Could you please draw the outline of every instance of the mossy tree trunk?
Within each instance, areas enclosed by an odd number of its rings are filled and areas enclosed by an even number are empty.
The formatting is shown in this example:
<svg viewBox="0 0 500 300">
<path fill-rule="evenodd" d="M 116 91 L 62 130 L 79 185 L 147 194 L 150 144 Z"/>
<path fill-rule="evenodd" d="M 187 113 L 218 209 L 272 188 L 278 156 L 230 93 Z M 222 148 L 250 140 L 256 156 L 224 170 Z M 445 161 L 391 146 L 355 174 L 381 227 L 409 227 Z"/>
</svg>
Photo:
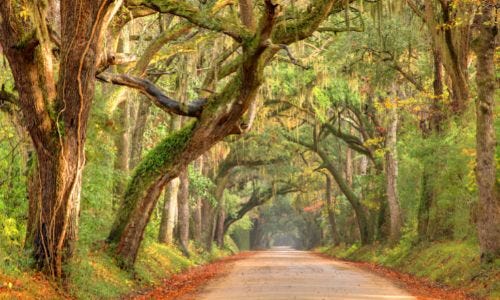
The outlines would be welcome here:
<svg viewBox="0 0 500 300">
<path fill-rule="evenodd" d="M 206 13 L 186 2 L 166 1 L 142 1 L 143 5 L 162 12 L 177 15 L 200 27 L 221 32 L 232 37 L 242 45 L 242 55 L 228 68 L 221 67 L 220 70 L 229 69 L 234 75 L 219 93 L 212 94 L 205 100 L 190 103 L 185 107 L 181 107 L 179 103 L 164 95 L 149 82 L 125 75 L 116 76 L 109 74 L 100 75 L 101 80 L 136 88 L 154 100 L 156 104 L 164 109 L 177 114 L 196 117 L 197 121 L 184 126 L 180 131 L 173 133 L 150 152 L 137 167 L 127 189 L 122 206 L 107 240 L 116 245 L 116 253 L 121 259 L 124 266 L 133 266 L 146 225 L 156 204 L 161 189 L 192 161 L 201 155 L 226 136 L 244 132 L 248 125 L 242 122 L 242 118 L 253 102 L 263 81 L 263 72 L 265 67 L 284 44 L 288 44 L 309 37 L 334 9 L 341 10 L 340 1 L 328 0 L 317 0 L 298 18 L 293 18 L 276 24 L 277 5 L 270 0 L 266 0 L 263 12 L 254 33 L 249 29 L 221 18 L 213 16 L 206 18 Z"/>
<path fill-rule="evenodd" d="M 29 6 L 29 15 L 27 19 L 19 18 L 21 5 L 14 5 L 13 1 L 0 1 L 0 42 L 11 69 L 19 97 L 18 101 L 23 117 L 23 124 L 31 137 L 37 157 L 37 165 L 31 178 L 36 180 L 30 183 L 30 207 L 28 243 L 32 248 L 36 266 L 54 278 L 63 276 L 63 264 L 72 257 L 77 234 L 82 170 L 85 162 L 84 149 L 88 116 L 94 93 L 95 74 L 100 55 L 100 46 L 104 30 L 113 13 L 110 9 L 111 1 L 82 0 L 80 5 L 75 5 L 73 1 L 62 0 L 56 5 L 38 4 Z M 48 25 L 55 30 L 60 29 L 60 40 L 55 41 L 49 33 Z M 59 48 L 61 62 L 52 53 L 53 47 Z M 49 15 L 61 17 L 48 20 Z M 113 5 L 121 5 L 121 1 L 115 1 Z M 60 21 L 60 24 L 47 24 Z"/>
<path fill-rule="evenodd" d="M 481 260 L 485 262 L 491 262 L 500 257 L 500 201 L 499 197 L 500 186 L 497 175 L 497 166 L 495 160 L 495 154 L 496 140 L 494 122 L 495 124 L 495 101 L 495 91 L 498 90 L 495 71 L 495 52 L 498 42 L 498 25 L 496 21 L 496 0 L 481 1 L 480 9 L 475 18 L 475 26 L 478 32 L 478 36 L 474 43 L 474 50 L 477 55 L 477 67 L 476 80 L 478 92 L 476 103 L 476 176 L 479 198 L 477 217 L 477 227 L 481 250 Z"/>
</svg>

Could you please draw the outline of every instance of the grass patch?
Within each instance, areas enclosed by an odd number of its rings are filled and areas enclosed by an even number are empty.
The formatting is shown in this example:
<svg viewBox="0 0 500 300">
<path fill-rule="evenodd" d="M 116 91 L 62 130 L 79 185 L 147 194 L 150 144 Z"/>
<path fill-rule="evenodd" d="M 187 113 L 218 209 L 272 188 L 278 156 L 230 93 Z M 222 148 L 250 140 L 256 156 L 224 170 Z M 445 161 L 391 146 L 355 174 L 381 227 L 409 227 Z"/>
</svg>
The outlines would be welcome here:
<svg viewBox="0 0 500 300">
<path fill-rule="evenodd" d="M 471 242 L 450 241 L 442 242 L 421 244 L 413 247 L 404 237 L 400 243 L 392 247 L 380 244 L 361 247 L 357 245 L 350 246 L 326 247 L 318 248 L 320 252 L 336 257 L 356 261 L 363 261 L 376 263 L 385 266 L 448 286 L 462 289 L 474 295 L 496 299 L 500 299 L 500 261 L 486 265 L 480 263 L 478 244 Z"/>
</svg>

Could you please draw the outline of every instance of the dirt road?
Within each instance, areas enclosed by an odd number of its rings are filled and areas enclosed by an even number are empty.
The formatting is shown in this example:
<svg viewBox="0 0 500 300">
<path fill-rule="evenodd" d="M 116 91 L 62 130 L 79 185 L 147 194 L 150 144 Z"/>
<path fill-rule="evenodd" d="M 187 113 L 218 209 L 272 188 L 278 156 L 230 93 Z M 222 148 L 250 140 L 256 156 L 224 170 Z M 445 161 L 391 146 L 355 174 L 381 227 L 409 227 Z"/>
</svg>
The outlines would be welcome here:
<svg viewBox="0 0 500 300">
<path fill-rule="evenodd" d="M 416 299 L 395 286 L 389 281 L 365 271 L 347 265 L 343 263 L 322 258 L 309 252 L 297 251 L 287 248 L 275 248 L 268 251 L 262 251 L 253 256 L 236 262 L 230 273 L 226 276 L 210 283 L 197 295 L 189 297 L 189 299 L 221 300 L 256 299 L 269 299 L 273 300 L 288 299 Z"/>
</svg>

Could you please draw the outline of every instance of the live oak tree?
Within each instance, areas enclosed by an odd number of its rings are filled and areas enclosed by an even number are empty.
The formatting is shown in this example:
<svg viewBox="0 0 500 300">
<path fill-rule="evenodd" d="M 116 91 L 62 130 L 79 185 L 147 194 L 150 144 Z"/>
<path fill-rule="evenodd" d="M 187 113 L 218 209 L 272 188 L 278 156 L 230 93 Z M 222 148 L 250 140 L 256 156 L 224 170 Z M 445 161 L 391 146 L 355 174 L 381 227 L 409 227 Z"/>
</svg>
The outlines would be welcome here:
<svg viewBox="0 0 500 300">
<path fill-rule="evenodd" d="M 36 1 L 22 5 L 17 1 L 1 1 L 0 6 L 0 42 L 14 79 L 18 105 L 21 115 L 23 126 L 30 136 L 36 153 L 36 163 L 30 185 L 30 207 L 28 225 L 29 242 L 38 268 L 44 270 L 53 277 L 63 276 L 63 263 L 71 257 L 78 232 L 78 221 L 82 172 L 85 161 L 84 148 L 89 111 L 94 95 L 95 75 L 102 58 L 101 47 L 106 27 L 122 1 L 102 1 L 92 0 L 70 1 L 60 1 Z"/>
<path fill-rule="evenodd" d="M 120 266 L 132 267 L 144 239 L 148 241 L 140 263 L 150 264 L 152 248 L 156 255 L 179 249 L 192 260 L 234 250 L 232 239 L 243 250 L 248 240 L 256 248 L 286 243 L 305 248 L 321 245 L 345 247 L 358 243 L 384 248 L 400 245 L 390 252 L 402 259 L 429 247 L 438 249 L 450 242 L 465 249 L 472 272 L 481 272 L 480 281 L 493 273 L 491 266 L 499 256 L 500 216 L 495 114 L 498 82 L 495 72 L 498 41 L 497 5 L 495 1 L 445 0 L 236 0 L 130 0 L 126 1 L 0 0 L 0 235 L 0 273 L 5 266 L 24 271 L 28 250 L 36 268 L 78 290 L 82 272 L 100 272 L 105 265 L 92 263 L 96 257 L 116 258 Z M 86 266 L 74 278 L 68 277 L 82 263 Z M 109 229 L 108 245 L 100 243 Z M 78 258 L 65 266 L 75 252 Z M 74 252 L 78 243 L 83 251 Z"/>
<path fill-rule="evenodd" d="M 245 11 L 245 5 L 239 7 L 244 10 L 242 22 L 234 22 L 222 16 L 206 17 L 206 12 L 195 7 L 188 3 L 180 3 L 176 1 L 155 1 L 135 2 L 163 13 L 169 13 L 182 17 L 197 26 L 228 35 L 241 45 L 242 54 L 218 68 L 227 73 L 217 78 L 223 78 L 233 74 L 219 92 L 212 94 L 206 98 L 190 102 L 185 107 L 181 107 L 178 102 L 166 96 L 149 82 L 128 75 L 100 74 L 100 80 L 136 88 L 162 106 L 166 111 L 196 118 L 196 121 L 189 123 L 177 132 L 173 133 L 152 150 L 137 167 L 131 180 L 128 185 L 124 200 L 108 240 L 116 246 L 116 252 L 125 266 L 132 266 L 136 258 L 145 227 L 154 208 L 162 188 L 171 180 L 176 177 L 183 168 L 227 135 L 245 132 L 249 126 L 241 118 L 250 107 L 263 81 L 263 72 L 265 67 L 272 59 L 274 55 L 286 45 L 310 36 L 329 15 L 340 10 L 342 6 L 341 1 L 325 0 L 312 1 L 307 9 L 298 14 L 293 13 L 284 8 L 282 15 L 278 5 L 269 0 L 264 2 L 262 15 L 253 17 L 257 24 L 255 31 L 247 16 L 254 15 L 254 11 Z"/>
</svg>

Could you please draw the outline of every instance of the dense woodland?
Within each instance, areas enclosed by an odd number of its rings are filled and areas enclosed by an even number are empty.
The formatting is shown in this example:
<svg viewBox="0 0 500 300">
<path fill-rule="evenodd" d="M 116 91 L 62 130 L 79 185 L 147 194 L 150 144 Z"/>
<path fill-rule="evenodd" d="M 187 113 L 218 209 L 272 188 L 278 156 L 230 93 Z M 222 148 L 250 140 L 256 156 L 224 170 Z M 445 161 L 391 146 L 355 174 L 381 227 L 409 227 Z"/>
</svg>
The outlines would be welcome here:
<svg viewBox="0 0 500 300">
<path fill-rule="evenodd" d="M 395 264 L 409 261 L 412 253 L 433 247 L 438 254 L 454 244 L 447 261 L 466 253 L 469 260 L 457 259 L 457 264 L 476 266 L 455 284 L 499 276 L 500 243 L 499 154 L 496 138 L 499 130 L 498 113 L 498 4 L 493 0 L 117 0 L 1 0 L 0 9 L 0 282 L 40 274 L 75 297 L 115 297 L 137 285 L 152 282 L 150 269 L 177 261 L 198 264 L 241 250 L 291 245 L 299 249 L 323 248 L 348 254 L 367 248 L 377 252 L 379 263 Z M 103 279 L 100 287 L 87 283 L 90 277 Z M 483 293 L 499 292 L 498 283 Z"/>
</svg>

